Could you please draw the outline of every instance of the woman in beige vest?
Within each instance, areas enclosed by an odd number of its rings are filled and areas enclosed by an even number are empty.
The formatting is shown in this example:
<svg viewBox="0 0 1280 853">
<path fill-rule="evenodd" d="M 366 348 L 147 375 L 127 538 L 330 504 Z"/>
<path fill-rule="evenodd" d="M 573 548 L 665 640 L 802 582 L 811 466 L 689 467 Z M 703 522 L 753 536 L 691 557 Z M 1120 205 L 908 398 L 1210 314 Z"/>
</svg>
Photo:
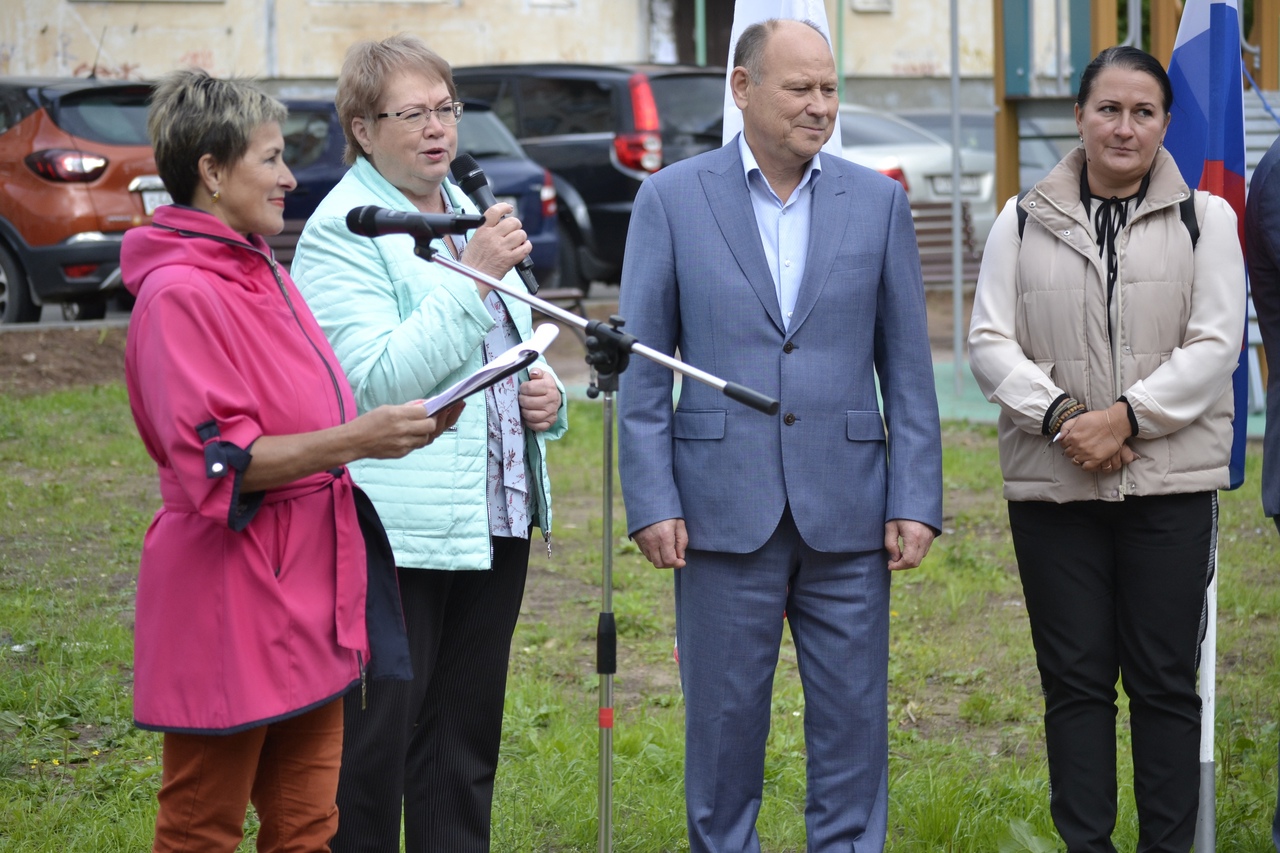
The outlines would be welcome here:
<svg viewBox="0 0 1280 853">
<path fill-rule="evenodd" d="M 1134 47 L 1107 48 L 1084 70 L 1074 111 L 1082 143 L 1023 198 L 1009 200 L 989 236 L 978 284 L 969 339 L 972 369 L 987 399 L 1000 404 L 999 445 L 1012 533 L 1043 687 L 1052 817 L 1070 853 L 1111 850 L 1116 813 L 1116 676 L 1129 696 L 1140 852 L 1190 850 L 1198 801 L 1200 701 L 1196 691 L 1197 657 L 1216 545 L 1217 489 L 1227 486 L 1233 410 L 1230 379 L 1238 359 L 1245 312 L 1244 270 L 1234 214 L 1222 199 L 1190 190 L 1162 143 L 1173 97 L 1167 74 L 1155 59 Z"/>
</svg>

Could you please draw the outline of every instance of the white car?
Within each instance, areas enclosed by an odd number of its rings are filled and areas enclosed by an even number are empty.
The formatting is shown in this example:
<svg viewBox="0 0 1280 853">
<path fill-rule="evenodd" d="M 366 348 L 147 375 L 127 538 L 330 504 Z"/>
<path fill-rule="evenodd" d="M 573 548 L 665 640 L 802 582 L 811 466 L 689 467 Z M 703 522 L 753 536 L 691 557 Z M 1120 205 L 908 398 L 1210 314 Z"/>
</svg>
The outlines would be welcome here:
<svg viewBox="0 0 1280 853">
<path fill-rule="evenodd" d="M 1020 166 L 1019 175 L 1021 192 L 1028 190 L 1049 172 L 1076 143 L 1076 131 L 1069 108 L 1063 111 L 1065 118 L 1043 120 L 1022 118 L 1019 123 L 1021 137 L 1019 146 Z M 995 154 L 995 118 L 993 110 L 965 109 L 960 111 L 960 144 L 962 149 L 974 149 Z M 899 116 L 949 141 L 951 132 L 951 110 L 937 109 L 907 109 L 896 112 Z M 1056 128 L 1060 133 L 1049 133 L 1049 128 Z"/>
<path fill-rule="evenodd" d="M 839 107 L 842 154 L 845 159 L 869 167 L 898 180 L 903 186 L 910 202 L 952 202 L 952 148 L 948 142 L 924 129 L 891 114 L 847 102 Z M 981 253 L 996 215 L 994 155 L 962 147 L 960 189 L 962 196 L 969 204 L 975 249 Z"/>
</svg>

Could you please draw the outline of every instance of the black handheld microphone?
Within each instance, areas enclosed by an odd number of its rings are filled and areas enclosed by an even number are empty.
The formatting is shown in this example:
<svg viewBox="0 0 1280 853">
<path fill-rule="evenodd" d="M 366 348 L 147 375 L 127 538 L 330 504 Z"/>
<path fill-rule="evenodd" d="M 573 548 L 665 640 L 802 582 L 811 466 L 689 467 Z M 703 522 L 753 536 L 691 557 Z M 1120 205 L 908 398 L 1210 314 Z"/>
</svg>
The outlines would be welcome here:
<svg viewBox="0 0 1280 853">
<path fill-rule="evenodd" d="M 485 211 L 497 202 L 486 177 L 476 160 L 470 154 L 461 154 L 454 158 L 451 164 L 451 173 L 454 180 L 480 210 Z M 527 255 L 515 267 L 520 277 L 531 294 L 536 294 L 539 286 L 533 274 L 533 260 Z"/>
<path fill-rule="evenodd" d="M 377 206 L 369 205 L 351 209 L 345 219 L 349 230 L 357 235 L 372 237 L 393 234 L 409 234 L 417 238 L 432 239 L 443 234 L 463 234 L 483 224 L 483 215 L 462 214 L 458 215 L 417 213 L 388 210 Z"/>
</svg>

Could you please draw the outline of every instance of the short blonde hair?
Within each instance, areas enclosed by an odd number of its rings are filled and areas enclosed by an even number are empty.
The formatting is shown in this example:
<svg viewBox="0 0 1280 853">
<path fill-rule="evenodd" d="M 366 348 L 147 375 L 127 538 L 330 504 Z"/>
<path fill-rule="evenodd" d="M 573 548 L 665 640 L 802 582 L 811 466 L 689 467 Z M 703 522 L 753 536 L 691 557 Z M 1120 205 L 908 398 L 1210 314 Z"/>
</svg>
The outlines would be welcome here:
<svg viewBox="0 0 1280 853">
<path fill-rule="evenodd" d="M 148 133 L 154 149 L 157 171 L 173 200 L 180 204 L 191 204 L 199 179 L 199 161 L 207 153 L 221 166 L 230 166 L 245 155 L 252 134 L 258 127 L 269 122 L 283 123 L 288 113 L 284 105 L 245 79 L 217 79 L 198 67 L 169 72 L 158 83 L 151 96 L 148 117 Z"/>
<path fill-rule="evenodd" d="M 458 99 L 450 65 L 418 37 L 407 34 L 398 34 L 378 42 L 366 41 L 354 44 L 347 51 L 337 84 L 336 107 L 346 140 L 344 162 L 350 166 L 364 153 L 352 131 L 352 120 L 360 116 L 370 123 L 375 121 L 387 82 L 394 75 L 406 71 L 419 73 L 428 79 L 442 81 L 446 86 L 452 100 Z"/>
</svg>

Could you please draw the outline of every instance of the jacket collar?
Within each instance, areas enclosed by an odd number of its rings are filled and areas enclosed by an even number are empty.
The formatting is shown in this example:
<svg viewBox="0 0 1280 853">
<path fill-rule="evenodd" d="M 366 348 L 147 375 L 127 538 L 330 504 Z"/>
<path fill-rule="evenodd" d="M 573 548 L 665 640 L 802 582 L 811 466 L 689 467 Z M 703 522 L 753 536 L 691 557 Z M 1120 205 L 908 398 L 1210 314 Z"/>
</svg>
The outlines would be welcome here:
<svg viewBox="0 0 1280 853">
<path fill-rule="evenodd" d="M 847 223 L 847 215 L 840 210 L 846 190 L 845 174 L 840 159 L 820 152 L 821 176 L 813 188 L 811 224 L 804 280 L 797 296 L 789 331 L 783 321 L 773 278 L 768 268 L 746 180 L 743 162 L 736 139 L 706 156 L 698 175 L 721 233 L 765 311 L 780 332 L 789 336 L 795 334 L 817 302 L 842 243 L 842 239 L 834 239 L 827 227 L 828 223 Z"/>
<path fill-rule="evenodd" d="M 785 329 L 772 276 L 769 270 L 745 177 L 744 167 L 736 139 L 706 156 L 705 167 L 699 170 L 699 177 L 713 215 L 725 241 L 765 311 L 780 332 Z"/>
<path fill-rule="evenodd" d="M 846 244 L 844 232 L 850 221 L 848 206 L 851 202 L 844 198 L 848 189 L 848 179 L 839 159 L 821 151 L 819 157 L 822 169 L 822 177 L 815 185 L 813 192 L 811 222 L 804 279 L 799 290 L 790 327 L 790 334 L 794 335 L 812 311 L 827 283 L 838 253 Z"/>
<path fill-rule="evenodd" d="M 1021 204 L 1031 218 L 1035 218 L 1051 231 L 1083 229 L 1086 234 L 1089 230 L 1088 215 L 1081 196 L 1081 175 L 1085 160 L 1084 146 L 1078 146 L 1066 155 L 1058 165 L 1029 191 Z M 1183 179 L 1176 163 L 1167 150 L 1162 147 L 1157 152 L 1150 173 L 1150 182 L 1145 196 L 1134 211 L 1131 223 L 1153 212 L 1179 203 L 1190 195 L 1191 190 Z"/>
</svg>

